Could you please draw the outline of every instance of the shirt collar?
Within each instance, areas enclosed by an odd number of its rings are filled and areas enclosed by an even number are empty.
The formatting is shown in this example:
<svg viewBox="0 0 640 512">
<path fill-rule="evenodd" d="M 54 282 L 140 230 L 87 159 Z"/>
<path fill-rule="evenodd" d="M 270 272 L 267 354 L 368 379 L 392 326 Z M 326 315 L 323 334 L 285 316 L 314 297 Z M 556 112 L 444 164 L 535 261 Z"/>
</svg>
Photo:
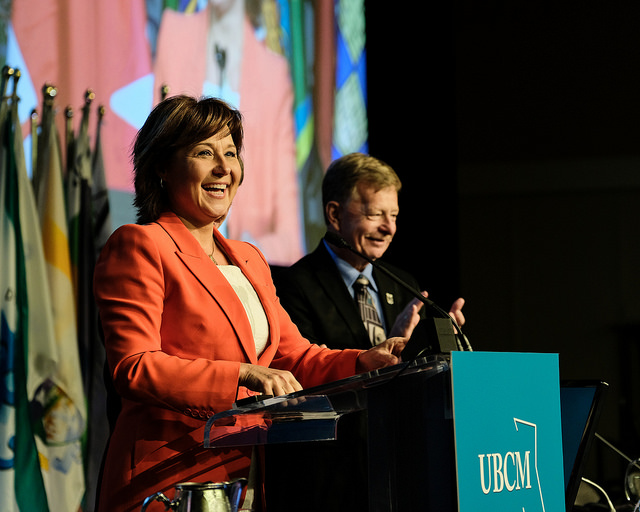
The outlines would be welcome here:
<svg viewBox="0 0 640 512">
<path fill-rule="evenodd" d="M 351 290 L 356 280 L 360 275 L 364 275 L 369 281 L 371 286 L 375 292 L 378 292 L 377 286 L 373 277 L 373 266 L 368 262 L 364 270 L 360 271 L 355 268 L 349 263 L 337 255 L 332 249 L 327 242 L 323 238 L 323 242 L 330 255 L 337 266 L 341 276 L 347 287 Z"/>
</svg>

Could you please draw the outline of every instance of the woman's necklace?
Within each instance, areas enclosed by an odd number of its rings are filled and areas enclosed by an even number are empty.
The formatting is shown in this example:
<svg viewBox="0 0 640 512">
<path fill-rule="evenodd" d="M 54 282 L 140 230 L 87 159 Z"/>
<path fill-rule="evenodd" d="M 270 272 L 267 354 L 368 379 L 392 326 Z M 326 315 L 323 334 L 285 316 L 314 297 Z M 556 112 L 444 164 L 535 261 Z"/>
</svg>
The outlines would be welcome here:
<svg viewBox="0 0 640 512">
<path fill-rule="evenodd" d="M 212 252 L 208 255 L 212 262 L 214 262 L 214 264 L 218 265 L 217 261 L 215 260 L 214 255 L 216 249 L 216 245 L 214 241 L 213 248 Z"/>
</svg>

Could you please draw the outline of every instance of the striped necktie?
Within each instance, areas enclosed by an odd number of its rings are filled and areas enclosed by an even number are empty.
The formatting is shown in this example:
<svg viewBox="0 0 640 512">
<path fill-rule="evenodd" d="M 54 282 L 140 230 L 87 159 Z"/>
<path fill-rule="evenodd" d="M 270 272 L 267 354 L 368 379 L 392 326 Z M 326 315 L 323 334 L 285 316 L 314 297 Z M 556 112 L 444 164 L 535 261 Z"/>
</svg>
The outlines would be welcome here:
<svg viewBox="0 0 640 512">
<path fill-rule="evenodd" d="M 355 297 L 359 307 L 360 314 L 372 344 L 374 346 L 384 341 L 386 336 L 377 311 L 374 304 L 370 293 L 368 289 L 370 282 L 364 275 L 360 275 L 353 285 L 355 293 Z"/>
</svg>

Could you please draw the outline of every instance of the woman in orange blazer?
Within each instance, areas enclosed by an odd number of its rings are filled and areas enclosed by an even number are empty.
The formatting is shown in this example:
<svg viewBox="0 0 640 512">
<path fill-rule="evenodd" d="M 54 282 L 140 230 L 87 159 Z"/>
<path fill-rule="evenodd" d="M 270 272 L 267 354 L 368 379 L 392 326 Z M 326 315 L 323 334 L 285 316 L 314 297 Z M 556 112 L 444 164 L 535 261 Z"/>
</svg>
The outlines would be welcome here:
<svg viewBox="0 0 640 512">
<path fill-rule="evenodd" d="M 219 100 L 174 96 L 162 102 L 153 110 L 137 137 L 133 150 L 138 224 L 122 226 L 110 237 L 95 268 L 94 287 L 102 324 L 110 375 L 123 404 L 109 442 L 100 492 L 99 511 L 138 511 L 145 497 L 184 481 L 224 481 L 249 474 L 251 448 L 203 450 L 202 428 L 206 419 L 214 413 L 230 409 L 235 400 L 257 393 L 280 395 L 395 363 L 406 340 L 393 338 L 367 351 L 325 349 L 304 340 L 279 303 L 266 260 L 252 244 L 224 239 L 216 228 L 222 222 L 245 175 L 241 157 L 242 127 L 240 114 Z"/>
</svg>

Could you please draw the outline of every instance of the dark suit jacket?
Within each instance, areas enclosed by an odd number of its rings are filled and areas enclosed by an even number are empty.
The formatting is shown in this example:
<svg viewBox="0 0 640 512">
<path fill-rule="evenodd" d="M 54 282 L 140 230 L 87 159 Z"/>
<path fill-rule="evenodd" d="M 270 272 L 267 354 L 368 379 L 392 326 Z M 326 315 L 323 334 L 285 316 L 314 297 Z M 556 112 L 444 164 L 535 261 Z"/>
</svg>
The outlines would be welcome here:
<svg viewBox="0 0 640 512">
<path fill-rule="evenodd" d="M 325 343 L 330 348 L 338 349 L 351 348 L 367 349 L 372 346 L 360 317 L 357 305 L 343 281 L 338 269 L 322 241 L 315 250 L 290 267 L 274 273 L 276 290 L 282 304 L 305 338 L 318 343 Z M 387 329 L 391 328 L 397 316 L 414 297 L 412 294 L 385 274 L 374 269 L 373 275 L 378 287 L 384 317 Z M 416 290 L 420 290 L 419 285 L 415 279 L 405 271 L 387 264 L 379 262 Z"/>
<path fill-rule="evenodd" d="M 367 419 L 365 411 L 343 415 L 338 424 L 336 441 L 267 445 L 267 502 L 279 512 L 294 512 L 301 502 L 307 512 L 368 512 L 367 451 Z M 353 348 L 368 349 L 372 346 L 360 316 L 356 302 L 352 297 L 326 247 L 322 241 L 315 250 L 290 267 L 274 271 L 275 290 L 282 304 L 305 338 L 335 349 Z M 382 272 L 374 271 L 374 278 L 378 287 L 386 325 L 389 330 L 398 315 L 414 296 Z M 397 268 L 385 266 L 418 291 L 420 286 L 409 274 Z"/>
</svg>

